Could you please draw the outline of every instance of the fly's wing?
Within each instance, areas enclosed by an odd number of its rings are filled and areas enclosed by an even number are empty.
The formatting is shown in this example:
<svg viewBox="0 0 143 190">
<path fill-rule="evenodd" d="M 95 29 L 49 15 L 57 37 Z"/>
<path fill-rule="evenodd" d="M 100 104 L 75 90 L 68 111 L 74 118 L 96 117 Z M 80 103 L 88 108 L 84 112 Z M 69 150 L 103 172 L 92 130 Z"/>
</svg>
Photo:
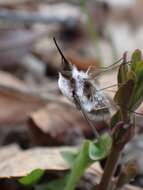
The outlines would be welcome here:
<svg viewBox="0 0 143 190">
<path fill-rule="evenodd" d="M 110 104 L 108 99 L 104 93 L 102 91 L 98 90 L 98 84 L 95 80 L 93 81 L 87 79 L 83 81 L 82 80 L 82 85 L 80 87 L 83 89 L 79 90 L 83 93 L 82 94 L 78 93 L 77 95 L 80 101 L 82 108 L 87 115 L 88 115 L 89 119 L 96 121 L 99 121 L 107 118 L 108 115 L 108 118 L 110 114 L 109 107 Z M 81 81 L 80 82 L 81 84 Z"/>
<path fill-rule="evenodd" d="M 96 92 L 97 93 L 92 95 L 94 100 L 94 107 L 88 114 L 90 119 L 96 121 L 107 120 L 105 119 L 109 118 L 110 114 L 110 110 L 109 107 L 110 107 L 108 98 L 102 93 Z"/>
</svg>

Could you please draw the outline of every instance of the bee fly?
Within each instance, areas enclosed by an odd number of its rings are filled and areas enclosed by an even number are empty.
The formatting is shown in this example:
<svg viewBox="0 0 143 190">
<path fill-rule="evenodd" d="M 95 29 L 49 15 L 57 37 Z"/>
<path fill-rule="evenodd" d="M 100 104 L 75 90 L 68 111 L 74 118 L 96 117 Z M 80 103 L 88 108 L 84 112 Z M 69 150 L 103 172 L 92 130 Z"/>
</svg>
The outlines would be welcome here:
<svg viewBox="0 0 143 190">
<path fill-rule="evenodd" d="M 76 67 L 76 66 L 69 63 L 63 54 L 57 43 L 55 39 L 54 40 L 55 44 L 61 56 L 62 60 L 62 68 L 60 74 L 59 72 L 59 77 L 58 84 L 61 91 L 63 95 L 64 95 L 70 100 L 76 104 L 77 108 L 81 110 L 84 116 L 88 121 L 92 127 L 97 138 L 98 134 L 92 122 L 95 122 L 100 121 L 110 116 L 110 109 L 109 111 L 110 104 L 109 100 L 105 94 L 99 88 L 99 84 L 97 80 L 90 74 L 89 69 L 87 72 L 79 71 Z"/>
</svg>

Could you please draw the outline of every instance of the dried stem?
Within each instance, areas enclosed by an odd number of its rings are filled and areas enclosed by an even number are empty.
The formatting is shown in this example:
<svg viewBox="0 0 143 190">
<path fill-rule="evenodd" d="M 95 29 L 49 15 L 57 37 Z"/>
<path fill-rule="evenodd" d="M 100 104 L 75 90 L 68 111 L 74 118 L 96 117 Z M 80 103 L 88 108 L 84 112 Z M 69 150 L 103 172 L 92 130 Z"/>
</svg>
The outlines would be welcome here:
<svg viewBox="0 0 143 190">
<path fill-rule="evenodd" d="M 116 147 L 112 146 L 111 152 L 109 156 L 105 166 L 103 175 L 100 183 L 97 189 L 98 190 L 108 190 L 110 187 L 111 179 L 114 174 L 115 171 L 118 163 L 119 157 L 120 159 L 121 150 L 117 149 Z"/>
</svg>

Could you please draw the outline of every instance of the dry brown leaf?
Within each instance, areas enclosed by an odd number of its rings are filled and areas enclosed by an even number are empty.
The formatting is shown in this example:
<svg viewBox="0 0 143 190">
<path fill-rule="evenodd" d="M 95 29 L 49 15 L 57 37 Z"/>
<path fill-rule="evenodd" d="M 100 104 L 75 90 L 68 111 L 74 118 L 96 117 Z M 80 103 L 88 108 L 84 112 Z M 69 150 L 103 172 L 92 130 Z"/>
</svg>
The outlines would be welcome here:
<svg viewBox="0 0 143 190">
<path fill-rule="evenodd" d="M 15 151 L 15 155 L 11 156 L 8 155 L 3 161 L 0 165 L 0 178 L 19 177 L 26 175 L 33 170 L 37 168 L 40 168 L 45 170 L 54 171 L 63 171 L 69 169 L 69 167 L 67 163 L 63 158 L 61 155 L 61 152 L 64 151 L 68 150 L 69 151 L 75 151 L 76 149 L 77 148 L 67 147 L 62 147 L 58 148 L 54 147 L 56 148 L 36 148 L 30 149 L 26 151 L 22 151 L 17 149 L 17 151 Z M 2 151 L 0 148 L 0 153 L 3 157 L 3 153 L 5 155 L 4 151 L 7 152 L 7 151 L 11 152 L 16 149 L 14 148 L 16 147 L 5 147 L 5 151 L 3 147 Z"/>
<path fill-rule="evenodd" d="M 17 153 L 17 152 L 21 151 L 20 150 L 19 146 L 15 144 L 12 144 L 8 146 L 4 146 L 0 148 L 0 155 L 1 153 L 0 159 L 0 163 L 4 163 L 2 162 L 8 158 L 11 158 L 15 156 Z"/>
<path fill-rule="evenodd" d="M 44 147 L 35 148 L 24 151 L 20 150 L 17 146 L 18 145 L 12 145 L 10 146 L 5 146 L 2 148 L 0 148 L 0 153 L 3 159 L 3 160 L 0 165 L 0 178 L 20 177 L 26 175 L 33 170 L 37 168 L 39 168 L 43 169 L 47 171 L 64 171 L 70 169 L 70 167 L 67 163 L 63 158 L 61 154 L 62 151 L 69 151 L 74 152 L 79 148 L 75 147 L 58 147 L 46 148 L 48 147 L 42 148 Z M 101 169 L 99 163 L 95 163 L 89 168 L 88 168 L 87 172 L 96 175 L 100 178 L 101 173 Z"/>
<path fill-rule="evenodd" d="M 46 104 L 44 100 L 31 93 L 30 90 L 32 91 L 32 88 L 31 88 L 22 81 L 8 73 L 1 71 L 0 72 L 0 124 L 10 124 L 26 119 L 29 113 L 40 108 L 41 107 Z"/>
<path fill-rule="evenodd" d="M 27 85 L 22 81 L 17 78 L 9 73 L 8 72 L 0 71 L 0 85 L 8 87 L 15 88 L 21 90 L 25 90 L 27 89 Z"/>
<path fill-rule="evenodd" d="M 51 103 L 53 104 L 49 104 L 45 107 L 31 114 L 30 123 L 29 125 L 31 130 L 31 135 L 33 136 L 34 144 L 46 145 L 53 144 L 51 145 L 60 144 L 72 144 L 79 143 L 79 142 L 83 137 L 83 133 L 87 135 L 87 136 L 91 134 L 92 134 L 91 130 L 88 124 L 82 116 L 80 112 L 78 111 L 73 107 L 68 104 L 64 103 L 60 104 L 55 104 Z"/>
<path fill-rule="evenodd" d="M 31 149 L 24 151 L 20 150 L 16 145 L 12 145 L 10 146 L 6 146 L 0 149 L 0 153 L 3 159 L 3 160 L 0 165 L 0 178 L 12 178 L 25 176 L 33 170 L 37 168 L 43 169 L 47 171 L 56 171 L 54 172 L 61 171 L 65 171 L 70 169 L 69 165 L 67 163 L 63 158 L 61 154 L 62 151 L 68 151 L 75 152 L 77 149 L 77 147 L 64 147 L 44 148 L 37 148 Z M 99 183 L 102 174 L 102 170 L 98 162 L 96 162 L 96 163 L 92 165 L 87 169 L 86 173 L 90 174 L 94 176 L 95 176 L 95 184 Z M 127 185 L 125 186 L 124 186 L 123 190 L 142 190 L 142 188 L 139 188 L 131 185 Z"/>
<path fill-rule="evenodd" d="M 11 123 L 19 122 L 25 120 L 30 112 L 31 112 L 38 109 L 44 105 L 45 105 L 45 101 L 38 97 L 25 92 L 12 88 L 0 85 L 0 124 L 13 124 Z"/>
<path fill-rule="evenodd" d="M 34 38 L 33 38 L 34 36 L 31 31 L 19 30 L 7 30 L 4 32 L 0 32 L 1 35 L 0 40 L 0 61 L 1 59 L 0 66 L 6 67 L 4 66 L 9 65 L 11 65 L 12 63 L 19 62 L 17 61 L 21 59 L 22 55 L 23 56 L 27 53 L 32 49 L 32 46 Z"/>
<path fill-rule="evenodd" d="M 124 186 L 122 190 L 143 190 L 143 189 L 135 186 L 130 185 L 126 185 L 125 188 Z"/>
<path fill-rule="evenodd" d="M 23 3 L 24 3 L 32 0 L 0 0 L 0 6 L 11 6 Z"/>
<path fill-rule="evenodd" d="M 9 66 L 12 64 L 19 63 L 22 57 L 27 54 L 31 52 L 33 46 L 37 41 L 40 38 L 47 34 L 47 30 L 46 29 L 40 30 L 32 30 L 18 29 L 14 29 L 10 28 L 8 29 L 1 29 L 0 32 L 0 66 L 3 67 Z"/>
<path fill-rule="evenodd" d="M 76 67 L 80 70 L 84 70 L 84 71 L 88 70 L 89 67 L 92 66 L 96 69 L 98 69 L 100 65 L 99 61 L 94 58 L 82 57 L 78 55 L 77 55 L 74 53 L 67 53 L 66 55 L 68 60 L 73 64 L 77 66 Z"/>
</svg>

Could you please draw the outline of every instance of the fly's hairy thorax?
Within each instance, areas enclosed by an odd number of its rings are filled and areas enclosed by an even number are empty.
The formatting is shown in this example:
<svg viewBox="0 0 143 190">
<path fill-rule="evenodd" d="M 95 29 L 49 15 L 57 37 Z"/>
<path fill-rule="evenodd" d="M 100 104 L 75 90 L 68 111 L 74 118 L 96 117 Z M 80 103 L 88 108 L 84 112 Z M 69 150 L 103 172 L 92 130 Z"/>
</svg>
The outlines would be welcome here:
<svg viewBox="0 0 143 190">
<path fill-rule="evenodd" d="M 61 91 L 68 99 L 72 101 L 76 104 L 80 103 L 80 104 L 82 108 L 88 115 L 92 120 L 100 120 L 104 118 L 105 118 L 105 116 L 109 115 L 109 101 L 105 94 L 99 89 L 99 85 L 96 79 L 90 79 L 90 74 L 89 76 L 88 72 L 78 71 L 78 70 L 73 64 L 71 71 L 71 77 L 69 78 L 62 75 L 62 73 L 59 73 L 59 82 L 58 80 L 59 87 Z M 77 107 L 79 107 L 78 104 Z"/>
</svg>

